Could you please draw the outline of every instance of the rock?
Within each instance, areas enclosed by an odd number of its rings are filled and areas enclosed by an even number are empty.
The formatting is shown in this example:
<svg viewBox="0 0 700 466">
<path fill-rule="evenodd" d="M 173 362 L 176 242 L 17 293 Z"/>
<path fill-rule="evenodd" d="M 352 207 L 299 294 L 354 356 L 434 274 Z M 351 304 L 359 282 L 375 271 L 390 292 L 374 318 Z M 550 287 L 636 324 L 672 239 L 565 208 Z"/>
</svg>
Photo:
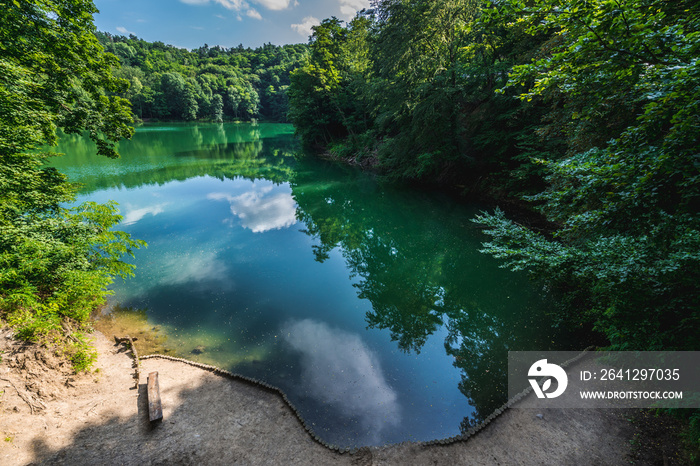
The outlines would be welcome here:
<svg viewBox="0 0 700 466">
<path fill-rule="evenodd" d="M 544 415 L 542 414 L 537 414 L 536 417 L 541 420 L 545 419 L 544 418 Z"/>
</svg>

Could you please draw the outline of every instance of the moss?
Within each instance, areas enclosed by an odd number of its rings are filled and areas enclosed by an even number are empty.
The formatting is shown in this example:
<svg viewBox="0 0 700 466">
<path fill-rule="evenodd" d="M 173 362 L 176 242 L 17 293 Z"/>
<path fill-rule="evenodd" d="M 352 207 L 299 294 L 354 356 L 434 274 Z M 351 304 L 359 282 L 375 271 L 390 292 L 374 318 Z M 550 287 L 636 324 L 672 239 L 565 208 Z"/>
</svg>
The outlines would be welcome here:
<svg viewBox="0 0 700 466">
<path fill-rule="evenodd" d="M 171 350 L 165 346 L 167 335 L 161 331 L 160 327 L 149 324 L 147 317 L 147 310 L 116 305 L 108 310 L 104 309 L 94 317 L 93 324 L 94 328 L 110 338 L 115 335 L 119 337 L 124 337 L 128 335 L 135 339 L 135 345 L 140 355 L 156 354 L 168 354 Z"/>
</svg>

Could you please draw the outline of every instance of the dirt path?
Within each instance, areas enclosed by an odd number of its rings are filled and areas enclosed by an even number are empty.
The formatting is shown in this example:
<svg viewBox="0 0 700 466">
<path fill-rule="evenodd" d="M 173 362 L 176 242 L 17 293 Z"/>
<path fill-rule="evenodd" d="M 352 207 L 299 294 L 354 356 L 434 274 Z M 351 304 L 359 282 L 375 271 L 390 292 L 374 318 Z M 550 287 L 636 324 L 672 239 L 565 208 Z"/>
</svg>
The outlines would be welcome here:
<svg viewBox="0 0 700 466">
<path fill-rule="evenodd" d="M 44 350 L 24 349 L 5 330 L 0 332 L 0 351 L 4 351 L 0 368 L 0 427 L 4 441 L 0 442 L 0 465 L 47 464 L 126 464 L 359 465 L 489 465 L 616 465 L 629 463 L 629 445 L 634 431 L 624 412 L 589 410 L 548 410 L 539 418 L 531 410 L 509 409 L 472 439 L 447 446 L 428 446 L 409 443 L 378 448 L 364 448 L 353 454 L 338 454 L 311 440 L 290 407 L 277 394 L 182 363 L 158 359 L 142 360 L 140 387 L 134 390 L 132 361 L 129 355 L 101 334 L 95 334 L 99 356 L 97 373 L 75 376 L 67 366 Z M 147 423 L 146 374 L 153 371 L 159 372 L 165 422 L 152 429 Z"/>
</svg>

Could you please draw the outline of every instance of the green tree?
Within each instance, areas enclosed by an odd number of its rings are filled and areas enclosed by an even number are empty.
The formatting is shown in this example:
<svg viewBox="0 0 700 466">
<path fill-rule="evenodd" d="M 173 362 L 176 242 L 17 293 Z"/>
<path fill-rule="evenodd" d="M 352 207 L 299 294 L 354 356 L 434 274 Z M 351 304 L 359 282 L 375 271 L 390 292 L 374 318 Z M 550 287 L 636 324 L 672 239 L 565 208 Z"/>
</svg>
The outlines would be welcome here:
<svg viewBox="0 0 700 466">
<path fill-rule="evenodd" d="M 290 98 L 291 104 L 290 119 L 295 125 L 306 144 L 328 144 L 335 138 L 347 136 L 347 129 L 343 124 L 343 117 L 334 101 L 334 94 L 338 92 L 341 84 L 341 78 L 338 67 L 342 65 L 340 58 L 342 44 L 348 33 L 342 26 L 342 21 L 333 18 L 324 20 L 320 25 L 312 27 L 313 33 L 310 39 L 310 56 L 308 61 L 303 67 L 296 70 L 291 76 Z"/>
<path fill-rule="evenodd" d="M 89 132 L 101 155 L 116 157 L 115 142 L 132 135 L 131 114 L 127 101 L 117 95 L 126 91 L 127 81 L 112 76 L 111 70 L 117 63 L 115 57 L 104 53 L 94 34 L 92 16 L 96 11 L 92 2 L 76 0 L 47 0 L 40 3 L 17 1 L 7 3 L 0 11 L 0 20 L 3 26 L 0 32 L 0 312 L 3 318 L 17 327 L 19 336 L 36 340 L 59 332 L 66 321 L 84 327 L 92 310 L 104 301 L 105 289 L 115 275 L 128 276 L 133 268 L 119 259 L 142 244 L 123 233 L 110 230 L 119 220 L 115 206 L 90 203 L 70 208 L 63 206 L 74 200 L 75 187 L 66 181 L 65 176 L 44 164 L 47 155 L 40 152 L 42 146 L 55 143 L 57 128 L 69 133 Z M 88 348 L 79 334 L 72 339 L 80 343 L 68 346 L 70 358 L 80 367 L 91 360 Z"/>
<path fill-rule="evenodd" d="M 305 143 L 311 145 L 326 145 L 348 136 L 354 137 L 367 130 L 368 116 L 365 112 L 367 107 L 364 103 L 365 93 L 361 92 L 362 87 L 367 84 L 365 76 L 369 63 L 367 57 L 367 32 L 370 20 L 359 16 L 343 28 L 341 19 L 333 18 L 324 20 L 320 25 L 314 27 L 309 47 L 310 51 L 308 62 L 302 67 L 292 73 L 289 91 L 290 107 L 289 118 L 295 125 Z"/>
<path fill-rule="evenodd" d="M 520 28 L 482 22 L 481 17 L 489 3 L 476 0 L 442 0 L 431 2 L 408 0 L 385 0 L 374 2 L 372 13 L 363 12 L 344 27 L 338 19 L 326 20 L 313 31 L 308 64 L 292 73 L 290 90 L 290 117 L 302 138 L 311 145 L 320 145 L 338 155 L 363 163 L 362 157 L 369 155 L 369 162 L 381 165 L 385 173 L 393 177 L 461 184 L 483 178 L 486 171 L 505 173 L 518 167 L 521 177 L 529 178 L 534 170 L 527 159 L 516 161 L 527 127 L 540 118 L 541 108 L 518 102 L 512 91 L 505 95 L 494 92 L 505 85 L 509 68 L 523 60 L 523 33 Z M 537 46 L 542 42 L 539 36 L 525 44 Z"/>
<path fill-rule="evenodd" d="M 478 13 L 477 0 L 439 0 L 428 2 L 413 0 L 384 0 L 376 2 L 379 35 L 374 42 L 373 54 L 376 73 L 383 83 L 378 88 L 383 96 L 379 119 L 389 137 L 381 153 L 382 163 L 399 176 L 413 178 L 435 176 L 461 162 L 465 149 L 460 139 L 459 116 L 464 104 L 465 74 L 463 70 L 463 50 L 471 40 L 470 28 Z"/>
<path fill-rule="evenodd" d="M 212 112 L 211 116 L 214 121 L 219 123 L 223 121 L 223 98 L 218 94 L 214 94 L 212 100 Z"/>
<path fill-rule="evenodd" d="M 142 118 L 163 118 L 175 120 L 210 119 L 214 112 L 214 94 L 220 94 L 224 102 L 223 117 L 241 119 L 263 118 L 275 121 L 286 121 L 288 103 L 286 94 L 290 82 L 289 73 L 300 65 L 307 52 L 307 47 L 301 44 L 280 46 L 266 44 L 256 49 L 211 47 L 207 45 L 191 52 L 158 42 L 151 43 L 131 35 L 127 38 L 98 32 L 96 35 L 107 51 L 117 55 L 121 62 L 121 68 L 115 69 L 115 75 L 127 79 L 133 86 L 125 96 L 133 103 L 135 113 Z M 138 79 L 143 87 L 139 90 L 134 78 Z"/>
<path fill-rule="evenodd" d="M 166 73 L 161 76 L 161 88 L 165 101 L 167 107 L 172 117 L 185 120 L 195 120 L 197 115 L 198 107 L 192 86 L 179 74 L 175 73 Z"/>
<path fill-rule="evenodd" d="M 518 11 L 534 33 L 548 27 L 557 31 L 557 40 L 541 58 L 516 68 L 512 85 L 531 83 L 521 98 L 563 102 L 571 123 L 560 118 L 561 108 L 556 109 L 545 127 L 558 126 L 567 136 L 569 156 L 561 160 L 542 160 L 548 171 L 549 189 L 534 197 L 542 212 L 560 227 L 551 238 L 535 233 L 507 220 L 502 213 L 481 216 L 478 221 L 490 227 L 492 239 L 484 248 L 513 268 L 527 268 L 566 289 L 572 301 L 591 316 L 616 349 L 697 349 L 700 335 L 700 165 L 698 157 L 700 117 L 698 113 L 700 69 L 700 9 L 696 2 L 680 2 L 603 0 L 585 3 L 571 0 L 563 2 L 537 1 L 531 8 L 513 0 L 508 7 Z M 594 127 L 611 139 L 604 141 L 594 135 Z"/>
</svg>

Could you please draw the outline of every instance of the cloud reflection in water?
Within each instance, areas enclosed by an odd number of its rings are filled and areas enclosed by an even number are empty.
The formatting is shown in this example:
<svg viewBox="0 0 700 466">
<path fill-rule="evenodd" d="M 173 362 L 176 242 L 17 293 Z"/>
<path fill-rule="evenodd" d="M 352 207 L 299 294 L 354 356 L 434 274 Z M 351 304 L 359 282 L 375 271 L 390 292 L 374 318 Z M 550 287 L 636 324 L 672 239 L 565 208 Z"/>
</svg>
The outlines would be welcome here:
<svg viewBox="0 0 700 466">
<path fill-rule="evenodd" d="M 164 208 L 167 204 L 167 203 L 141 208 L 135 208 L 130 203 L 126 203 L 125 212 L 122 213 L 123 217 L 121 224 L 124 225 L 133 225 L 149 214 L 155 216 L 164 212 Z"/>
<path fill-rule="evenodd" d="M 395 392 L 387 383 L 377 358 L 358 336 L 338 329 L 334 329 L 323 323 L 307 319 L 288 323 L 282 329 L 285 341 L 302 355 L 302 376 L 307 394 L 322 403 L 333 407 L 344 417 L 356 419 L 370 435 L 369 442 L 377 442 L 382 429 L 398 425 L 401 419 L 400 409 Z"/>
<path fill-rule="evenodd" d="M 231 213 L 240 219 L 243 227 L 249 229 L 255 233 L 260 233 L 275 229 L 287 228 L 296 223 L 296 204 L 290 192 L 273 193 L 273 186 L 258 187 L 255 183 L 252 190 L 236 196 L 224 193 L 212 193 L 208 195 L 208 199 L 215 200 L 227 200 L 231 205 Z"/>
<path fill-rule="evenodd" d="M 229 275 L 226 265 L 218 258 L 216 251 L 209 251 L 193 250 L 193 251 L 168 252 L 158 259 L 157 268 L 160 272 L 160 276 L 158 281 L 159 285 L 180 285 L 188 283 L 219 282 L 223 282 L 227 280 Z"/>
</svg>

